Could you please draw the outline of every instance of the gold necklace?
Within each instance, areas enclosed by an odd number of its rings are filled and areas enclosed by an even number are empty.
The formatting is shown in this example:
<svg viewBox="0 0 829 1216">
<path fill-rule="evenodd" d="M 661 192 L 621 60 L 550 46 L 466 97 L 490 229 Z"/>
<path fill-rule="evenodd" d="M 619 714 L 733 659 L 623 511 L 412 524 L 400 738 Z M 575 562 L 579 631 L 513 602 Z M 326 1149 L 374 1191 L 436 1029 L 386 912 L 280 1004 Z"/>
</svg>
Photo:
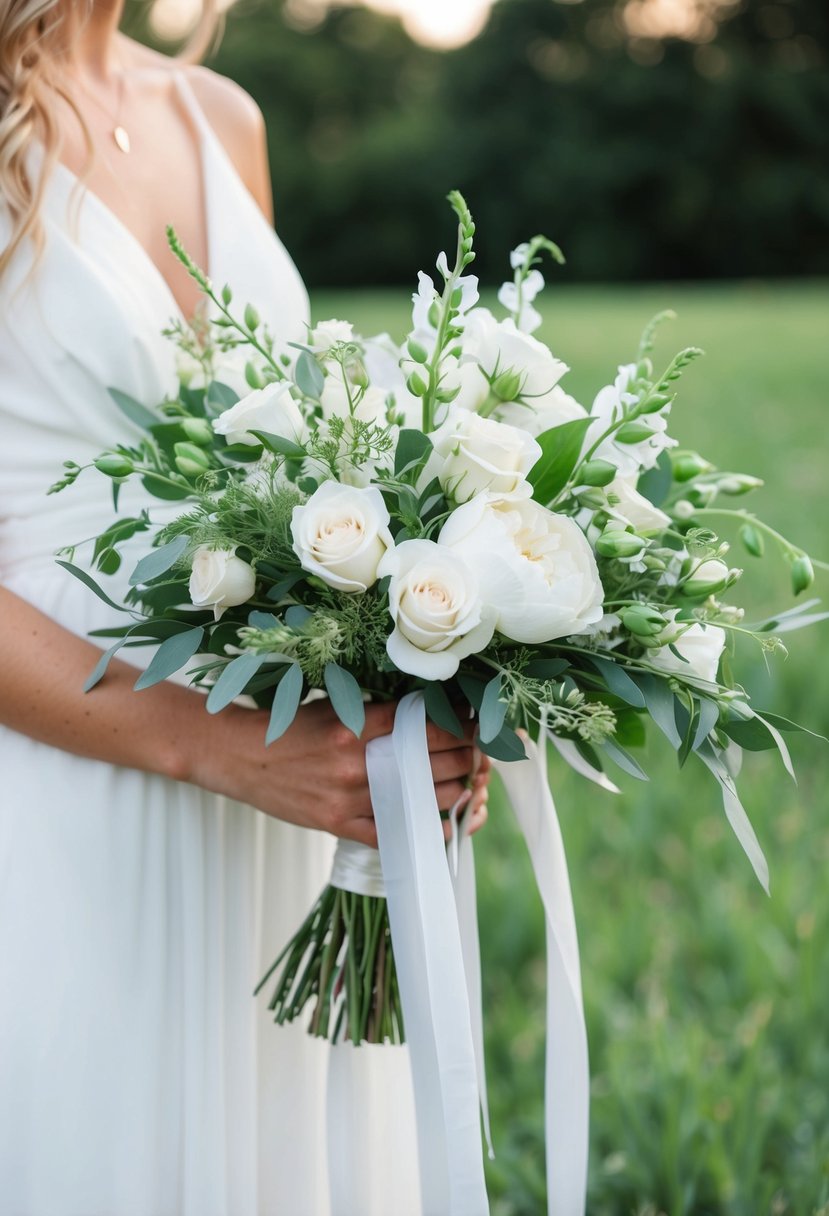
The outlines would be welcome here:
<svg viewBox="0 0 829 1216">
<path fill-rule="evenodd" d="M 82 91 L 105 113 L 112 123 L 110 134 L 116 146 L 122 153 L 127 154 L 131 153 L 131 140 L 128 132 L 121 121 L 125 89 L 125 76 L 122 69 L 118 77 L 119 84 L 117 108 L 114 115 L 99 99 L 81 84 Z"/>
</svg>

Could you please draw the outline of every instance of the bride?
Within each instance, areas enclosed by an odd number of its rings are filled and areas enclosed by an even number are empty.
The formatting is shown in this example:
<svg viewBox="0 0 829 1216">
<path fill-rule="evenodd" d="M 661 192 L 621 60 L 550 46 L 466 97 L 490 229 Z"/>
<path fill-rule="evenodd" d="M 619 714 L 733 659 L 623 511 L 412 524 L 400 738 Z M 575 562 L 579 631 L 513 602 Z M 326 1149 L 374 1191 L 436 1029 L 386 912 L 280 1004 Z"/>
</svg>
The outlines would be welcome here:
<svg viewBox="0 0 829 1216">
<path fill-rule="evenodd" d="M 113 614 L 53 562 L 56 549 L 99 533 L 112 514 L 101 478 L 81 479 L 71 499 L 45 496 L 67 454 L 82 462 L 132 432 L 107 393 L 112 386 L 150 404 L 175 387 L 172 347 L 159 333 L 171 318 L 191 319 L 201 306 L 196 287 L 166 249 L 165 224 L 173 223 L 188 249 L 217 283 L 231 282 L 237 298 L 255 300 L 278 339 L 302 339 L 308 315 L 306 289 L 273 230 L 263 127 L 257 107 L 238 87 L 207 70 L 155 54 L 118 33 L 123 0 L 0 0 L 0 765 L 0 1207 L 10 1216 L 413 1216 L 420 1211 L 407 1054 L 397 1048 L 329 1048 L 297 1027 L 275 1028 L 251 988 L 326 881 L 333 835 L 375 843 L 364 758 L 366 741 L 391 729 L 393 706 L 370 706 L 363 740 L 345 734 L 325 701 L 306 705 L 288 735 L 266 751 L 262 714 L 240 707 L 211 718 L 197 692 L 172 682 L 135 694 L 135 667 L 113 661 L 106 681 L 87 697 L 80 689 L 99 653 L 84 635 L 113 623 Z M 452 805 L 473 768 L 472 745 L 434 730 L 429 741 L 439 806 Z M 486 816 L 486 772 L 479 772 L 469 812 L 476 829 Z M 125 573 L 103 580 L 114 599 L 123 593 Z M 152 506 L 137 496 L 120 504 L 124 515 Z M 214 18 L 205 11 L 198 38 L 209 41 Z"/>
</svg>

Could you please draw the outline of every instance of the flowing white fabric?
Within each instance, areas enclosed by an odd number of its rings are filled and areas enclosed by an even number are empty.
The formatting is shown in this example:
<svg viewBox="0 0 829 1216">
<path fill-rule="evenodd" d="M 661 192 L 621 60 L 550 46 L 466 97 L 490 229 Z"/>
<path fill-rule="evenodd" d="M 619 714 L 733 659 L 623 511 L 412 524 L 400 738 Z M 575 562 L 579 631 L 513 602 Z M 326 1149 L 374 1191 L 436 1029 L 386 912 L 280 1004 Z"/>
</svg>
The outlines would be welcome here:
<svg viewBox="0 0 829 1216">
<path fill-rule="evenodd" d="M 333 842 L 186 785 L 72 756 L 0 727 L 0 1212 L 13 1216 L 420 1216 L 408 1052 L 403 1048 L 329 1048 L 299 1027 L 277 1028 L 252 988 L 301 922 L 329 876 Z M 22 248 L 0 283 L 0 582 L 76 634 L 121 623 L 116 615 L 54 563 L 54 549 L 96 534 L 113 518 L 109 485 L 93 472 L 58 497 L 45 496 L 67 457 L 85 464 L 104 447 L 140 437 L 108 397 L 111 385 L 150 405 L 175 388 L 173 348 L 159 333 L 178 310 L 165 280 L 121 221 L 92 194 L 82 195 L 76 231 L 69 211 L 76 179 L 60 166 L 46 188 L 46 249 L 32 278 L 32 249 Z M 235 299 L 254 301 L 277 339 L 302 340 L 309 302 L 301 280 L 183 84 L 181 95 L 200 134 L 209 227 L 209 270 L 216 283 L 231 282 Z M 328 1170 L 325 1096 L 331 1067 L 330 1117 L 341 1123 L 349 1171 Z M 122 572 L 101 582 L 117 601 L 146 538 L 131 543 Z M 121 515 L 159 506 L 128 486 L 122 496 Z M 0 199 L 0 248 L 8 240 L 9 220 Z M 143 651 L 121 652 L 133 661 L 147 661 Z M 44 681 L 54 656 L 43 653 Z"/>
<path fill-rule="evenodd" d="M 367 750 L 369 777 L 414 1080 L 424 1216 L 485 1216 L 489 1211 L 483 1174 L 478 1112 L 480 1102 L 486 1139 L 492 1154 L 483 1063 L 480 966 L 472 852 L 469 838 L 460 840 L 454 886 L 439 824 L 425 729 L 425 707 L 422 694 L 412 693 L 400 703 L 392 735 L 372 741 Z M 548 1216 L 583 1216 L 586 1201 L 589 1093 L 589 1071 L 577 935 L 564 847 L 548 782 L 545 748 L 527 740 L 527 760 L 496 765 L 527 843 L 545 913 L 548 961 L 547 1045 L 545 1086 Z"/>
</svg>

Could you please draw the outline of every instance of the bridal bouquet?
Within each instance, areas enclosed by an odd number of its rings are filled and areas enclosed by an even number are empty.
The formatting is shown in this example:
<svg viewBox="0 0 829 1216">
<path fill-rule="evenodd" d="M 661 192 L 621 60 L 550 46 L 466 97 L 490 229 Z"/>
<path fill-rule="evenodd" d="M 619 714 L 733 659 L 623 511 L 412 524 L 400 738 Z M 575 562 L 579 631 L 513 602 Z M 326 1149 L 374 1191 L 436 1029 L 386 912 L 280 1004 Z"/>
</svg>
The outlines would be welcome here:
<svg viewBox="0 0 829 1216">
<path fill-rule="evenodd" d="M 742 751 L 776 747 L 791 767 L 783 733 L 799 727 L 752 705 L 738 681 L 734 641 L 747 636 L 767 651 L 784 650 L 779 635 L 816 619 L 810 603 L 750 625 L 734 598 L 739 574 L 713 524 L 734 524 L 746 553 L 758 559 L 769 541 L 789 564 L 795 596 L 814 580 L 809 556 L 734 502 L 761 484 L 746 472 L 720 471 L 698 452 L 679 449 L 667 430 L 679 379 L 701 351 L 687 348 L 656 373 L 651 359 L 658 317 L 646 329 L 636 356 L 585 410 L 559 385 L 568 368 L 536 337 L 542 256 L 562 260 L 556 245 L 539 236 L 511 253 L 512 278 L 499 290 L 500 318 L 479 304 L 477 280 L 470 275 L 475 227 L 462 196 L 451 194 L 459 234 L 454 262 L 441 253 L 435 279 L 420 273 L 411 331 L 400 347 L 387 336 L 363 338 L 341 319 L 316 324 L 302 344 L 278 348 L 251 303 L 236 312 L 230 287 L 217 292 L 170 233 L 171 246 L 212 302 L 211 320 L 192 330 L 177 322 L 168 333 L 180 348 L 180 384 L 163 403 L 138 403 L 113 388 L 111 396 L 144 436 L 106 451 L 93 464 L 118 490 L 130 478 L 169 506 L 162 527 L 147 514 L 117 518 L 94 542 L 92 565 L 106 575 L 118 570 L 124 541 L 147 532 L 147 551 L 130 575 L 126 604 L 114 604 L 87 571 L 65 559 L 67 569 L 127 616 L 123 626 L 97 632 L 114 640 L 87 681 L 92 689 L 120 647 L 146 643 L 158 648 L 135 688 L 143 689 L 187 667 L 191 681 L 207 690 L 206 710 L 215 714 L 243 695 L 271 711 L 266 745 L 284 735 L 307 696 L 325 694 L 347 730 L 361 734 L 366 700 L 395 700 L 419 690 L 431 721 L 460 736 L 464 719 L 476 716 L 478 748 L 503 763 L 521 760 L 532 740 L 551 741 L 568 764 L 603 784 L 608 765 L 645 779 L 634 750 L 650 722 L 666 736 L 682 764 L 696 756 L 720 784 L 727 816 L 764 885 L 766 864 L 735 789 Z M 375 851 L 341 844 L 332 880 L 260 985 L 273 982 L 270 1007 L 279 1023 L 309 1012 L 312 1033 L 337 1041 L 402 1041 L 404 1028 L 388 915 Z M 374 874 L 370 894 L 339 885 L 338 872 L 353 866 Z M 69 461 L 56 491 L 73 483 L 82 470 Z M 459 807 L 451 811 L 455 837 L 464 830 Z"/>
</svg>

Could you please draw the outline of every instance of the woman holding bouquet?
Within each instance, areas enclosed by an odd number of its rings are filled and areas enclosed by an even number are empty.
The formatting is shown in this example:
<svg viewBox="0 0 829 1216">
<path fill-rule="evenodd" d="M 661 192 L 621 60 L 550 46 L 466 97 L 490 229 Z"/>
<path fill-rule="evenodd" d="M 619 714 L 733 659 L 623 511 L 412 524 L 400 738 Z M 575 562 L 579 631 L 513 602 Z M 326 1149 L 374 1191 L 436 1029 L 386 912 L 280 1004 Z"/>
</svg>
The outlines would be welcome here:
<svg viewBox="0 0 829 1216">
<path fill-rule="evenodd" d="M 54 565 L 54 550 L 100 531 L 112 509 L 96 478 L 68 505 L 44 494 L 69 445 L 81 461 L 130 425 L 114 410 L 109 387 L 155 402 L 176 386 L 171 345 L 158 336 L 169 319 L 190 320 L 201 306 L 196 287 L 166 248 L 168 222 L 212 278 L 257 301 L 280 342 L 304 337 L 309 305 L 300 277 L 272 229 L 262 118 L 249 98 L 225 79 L 154 54 L 118 33 L 123 0 L 0 0 L 0 772 L 0 1196 L 8 1216 L 410 1216 L 420 1211 L 406 1049 L 329 1048 L 297 1027 L 276 1029 L 250 990 L 327 879 L 332 835 L 375 844 L 363 751 L 368 740 L 391 730 L 393 706 L 370 706 L 360 742 L 343 729 L 325 701 L 306 705 L 287 735 L 266 751 L 262 713 L 240 707 L 211 718 L 199 693 L 170 682 L 134 695 L 135 668 L 114 661 L 105 682 L 87 697 L 80 690 L 98 654 L 83 635 L 117 622 L 112 612 Z M 455 803 L 475 765 L 472 744 L 431 729 L 432 768 L 441 808 Z M 480 768 L 467 813 L 477 829 L 486 815 L 486 771 Z M 337 1073 L 339 1105 L 329 1110 L 331 1158 L 326 1147 L 326 1073 Z M 120 502 L 123 515 L 136 515 L 152 503 L 136 494 Z M 120 573 L 106 583 L 116 601 L 127 585 Z M 198 39 L 208 42 L 214 18 L 205 12 Z"/>
</svg>

